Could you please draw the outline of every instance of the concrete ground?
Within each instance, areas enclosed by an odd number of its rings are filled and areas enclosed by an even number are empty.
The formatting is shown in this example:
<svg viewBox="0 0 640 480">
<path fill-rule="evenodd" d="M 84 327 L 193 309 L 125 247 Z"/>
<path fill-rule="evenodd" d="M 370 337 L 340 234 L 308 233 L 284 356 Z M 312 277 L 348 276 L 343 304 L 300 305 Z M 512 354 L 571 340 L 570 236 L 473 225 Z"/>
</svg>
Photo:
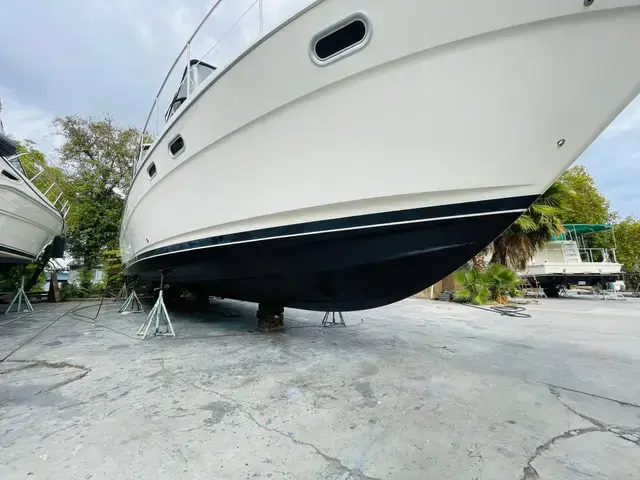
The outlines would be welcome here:
<svg viewBox="0 0 640 480">
<path fill-rule="evenodd" d="M 255 305 L 231 301 L 217 301 L 209 314 L 172 316 L 178 337 L 139 340 L 135 337 L 142 315 L 119 315 L 115 304 L 107 303 L 94 324 L 95 307 L 77 311 L 87 319 L 68 313 L 77 304 L 35 305 L 35 314 L 0 316 L 0 383 L 0 479 L 8 479 L 343 479 L 640 479 L 640 300 L 608 301 L 586 299 L 550 299 L 527 307 L 532 318 L 507 317 L 466 306 L 415 299 L 371 311 L 344 314 L 349 328 L 320 328 L 321 313 L 286 310 L 286 331 L 264 334 L 255 332 Z"/>
</svg>

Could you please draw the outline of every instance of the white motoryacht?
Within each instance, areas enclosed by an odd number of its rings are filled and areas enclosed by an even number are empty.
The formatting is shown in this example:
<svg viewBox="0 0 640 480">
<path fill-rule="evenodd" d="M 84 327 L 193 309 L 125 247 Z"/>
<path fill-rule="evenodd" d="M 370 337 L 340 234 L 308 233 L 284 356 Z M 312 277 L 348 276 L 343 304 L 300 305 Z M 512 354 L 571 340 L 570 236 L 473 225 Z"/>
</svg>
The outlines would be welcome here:
<svg viewBox="0 0 640 480">
<path fill-rule="evenodd" d="M 525 270 L 518 274 L 527 279 L 531 285 L 542 287 L 547 297 L 557 297 L 562 289 L 571 286 L 594 286 L 599 285 L 604 287 L 618 280 L 621 273 L 622 265 L 617 261 L 615 242 L 615 234 L 612 234 L 614 247 L 589 247 L 585 239 L 586 235 L 604 231 L 615 232 L 612 224 L 564 224 L 565 232 L 554 239 L 536 252 L 533 258 L 529 261 Z"/>
<path fill-rule="evenodd" d="M 215 53 L 225 46 L 212 40 L 232 37 L 233 28 L 212 34 L 205 29 L 220 23 L 223 15 L 211 15 L 223 2 L 217 2 L 182 51 L 160 89 L 147 122 L 140 154 L 122 218 L 120 242 L 126 274 L 157 279 L 163 269 L 167 280 L 209 294 L 274 305 L 319 310 L 355 310 L 387 304 L 416 293 L 459 267 L 504 230 L 580 155 L 640 91 L 640 0 L 489 0 L 482 2 L 427 0 L 319 0 L 270 30 L 264 28 L 262 12 L 270 0 L 257 0 L 233 25 L 243 25 L 247 18 L 255 18 L 260 34 L 247 48 L 227 61 L 216 61 Z M 209 41 L 212 53 L 196 57 L 198 40 Z"/>
<path fill-rule="evenodd" d="M 25 165 L 21 160 L 24 154 L 16 154 L 16 143 L 5 134 L 0 120 L 0 273 L 16 264 L 30 262 L 36 259 L 42 250 L 53 241 L 52 254 L 53 258 L 62 257 L 65 242 L 63 237 L 65 226 L 64 218 L 70 207 L 61 189 L 48 174 L 46 168 Z"/>
</svg>

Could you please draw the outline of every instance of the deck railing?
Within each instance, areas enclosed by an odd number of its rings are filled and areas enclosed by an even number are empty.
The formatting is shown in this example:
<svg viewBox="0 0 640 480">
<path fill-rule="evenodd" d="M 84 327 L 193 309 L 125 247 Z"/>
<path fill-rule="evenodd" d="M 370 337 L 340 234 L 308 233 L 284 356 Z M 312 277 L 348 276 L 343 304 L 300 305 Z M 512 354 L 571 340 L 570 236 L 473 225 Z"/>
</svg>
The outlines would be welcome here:
<svg viewBox="0 0 640 480">
<path fill-rule="evenodd" d="M 616 252 L 616 248 L 579 248 L 580 257 L 583 262 L 600 263 L 617 263 Z"/>
<path fill-rule="evenodd" d="M 144 125 L 140 143 L 140 151 L 136 171 L 144 160 L 146 153 L 154 140 L 158 138 L 171 120 L 166 114 L 172 106 L 175 94 L 183 82 L 183 75 L 186 71 L 185 79 L 186 95 L 183 105 L 205 84 L 209 82 L 227 66 L 262 38 L 278 26 L 286 19 L 313 1 L 307 0 L 296 6 L 294 11 L 283 11 L 279 9 L 284 3 L 274 0 L 215 0 L 211 8 L 181 49 L 160 86 Z M 207 77 L 205 81 L 195 86 L 190 74 L 195 65 L 191 64 L 191 59 L 215 66 L 216 70 Z"/>
<path fill-rule="evenodd" d="M 69 202 L 62 188 L 56 181 L 46 167 L 34 163 L 30 164 L 23 161 L 23 157 L 29 154 L 25 152 L 6 159 L 7 161 L 14 169 L 18 173 L 34 187 L 48 200 L 50 204 L 62 214 L 64 219 L 68 213 L 70 208 Z"/>
</svg>

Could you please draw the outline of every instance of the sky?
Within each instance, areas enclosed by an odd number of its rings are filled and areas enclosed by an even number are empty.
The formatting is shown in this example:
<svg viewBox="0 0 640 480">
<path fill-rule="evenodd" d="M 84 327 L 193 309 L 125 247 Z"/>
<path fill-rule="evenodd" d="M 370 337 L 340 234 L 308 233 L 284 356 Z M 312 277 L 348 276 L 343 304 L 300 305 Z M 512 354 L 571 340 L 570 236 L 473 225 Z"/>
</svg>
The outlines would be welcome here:
<svg viewBox="0 0 640 480">
<path fill-rule="evenodd" d="M 36 147 L 47 154 L 54 155 L 61 142 L 49 126 L 54 117 L 69 114 L 96 117 L 109 113 L 121 124 L 142 127 L 164 75 L 188 38 L 216 0 L 0 0 L 2 27 L 0 31 L 0 83 L 2 87 L 3 119 L 6 132 L 19 139 L 27 138 L 36 142 Z M 640 215 L 640 96 L 627 108 L 578 160 L 588 168 L 598 186 L 621 216 Z M 223 64 L 258 37 L 257 0 L 224 0 L 199 36 L 200 42 L 194 45 L 192 55 L 215 65 Z M 263 0 L 264 29 L 268 30 L 312 0 Z M 182 67 L 175 70 L 159 102 L 163 112 L 182 72 Z M 233 23 L 247 10 L 238 25 Z M 217 44 L 217 48 L 209 52 L 210 47 Z"/>
</svg>

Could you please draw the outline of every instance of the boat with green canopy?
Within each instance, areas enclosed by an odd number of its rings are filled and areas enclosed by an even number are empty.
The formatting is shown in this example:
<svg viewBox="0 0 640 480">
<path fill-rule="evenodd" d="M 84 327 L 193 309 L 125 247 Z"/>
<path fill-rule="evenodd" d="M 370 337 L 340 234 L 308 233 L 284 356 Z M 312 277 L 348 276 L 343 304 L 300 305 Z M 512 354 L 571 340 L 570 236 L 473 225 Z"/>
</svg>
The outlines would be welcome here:
<svg viewBox="0 0 640 480">
<path fill-rule="evenodd" d="M 519 273 L 533 285 L 542 287 L 547 296 L 557 296 L 560 288 L 572 285 L 583 286 L 607 285 L 619 279 L 622 265 L 617 261 L 616 252 L 615 232 L 613 224 L 563 224 L 565 232 L 557 236 L 542 249 L 538 250 L 527 266 L 526 270 Z M 602 235 L 598 244 L 607 243 L 608 236 L 613 247 L 594 247 L 594 242 L 589 242 L 589 236 L 600 232 L 611 232 L 611 235 Z"/>
</svg>

